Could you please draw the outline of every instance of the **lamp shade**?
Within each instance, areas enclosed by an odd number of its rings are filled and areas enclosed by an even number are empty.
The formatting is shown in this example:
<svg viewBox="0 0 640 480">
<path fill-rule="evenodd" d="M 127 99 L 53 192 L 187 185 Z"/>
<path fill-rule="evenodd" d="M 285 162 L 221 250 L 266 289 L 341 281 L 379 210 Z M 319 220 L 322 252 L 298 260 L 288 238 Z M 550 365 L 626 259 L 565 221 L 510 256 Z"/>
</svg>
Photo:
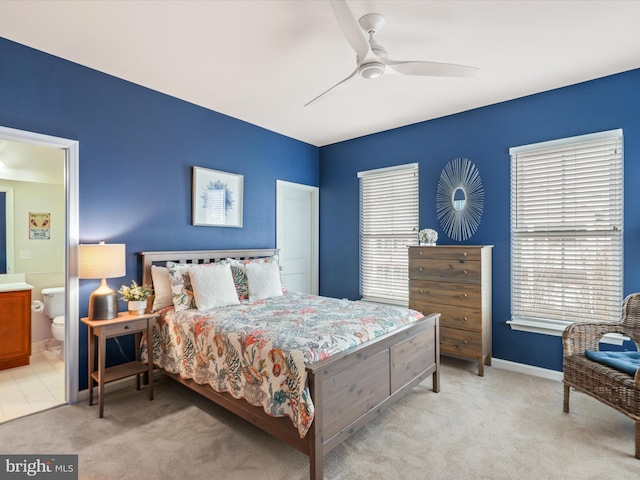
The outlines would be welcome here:
<svg viewBox="0 0 640 480">
<path fill-rule="evenodd" d="M 126 265 L 125 244 L 105 244 L 102 242 L 99 244 L 83 244 L 79 245 L 79 278 L 84 279 L 101 279 L 121 277 L 126 275 Z"/>
<path fill-rule="evenodd" d="M 88 317 L 92 320 L 106 320 L 116 318 L 118 314 L 118 308 L 116 292 L 107 285 L 106 279 L 120 277 L 126 274 L 125 244 L 107 244 L 101 242 L 97 244 L 79 244 L 79 256 L 78 260 L 79 278 L 86 279 L 101 279 L 101 285 L 90 295 Z"/>
</svg>

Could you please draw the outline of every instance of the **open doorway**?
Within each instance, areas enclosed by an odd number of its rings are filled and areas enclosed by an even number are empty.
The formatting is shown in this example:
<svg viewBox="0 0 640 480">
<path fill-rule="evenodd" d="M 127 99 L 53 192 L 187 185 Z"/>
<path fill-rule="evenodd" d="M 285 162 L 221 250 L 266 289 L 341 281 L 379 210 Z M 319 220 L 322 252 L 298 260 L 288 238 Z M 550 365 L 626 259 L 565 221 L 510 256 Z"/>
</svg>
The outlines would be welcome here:
<svg viewBox="0 0 640 480">
<path fill-rule="evenodd" d="M 77 266 L 78 224 L 78 141 L 7 128 L 0 126 L 0 148 L 10 146 L 18 149 L 28 149 L 30 158 L 38 158 L 41 163 L 36 162 L 27 169 L 33 177 L 21 179 L 14 177 L 6 181 L 15 193 L 16 188 L 25 189 L 27 198 L 31 200 L 34 195 L 28 193 L 32 183 L 42 182 L 39 188 L 35 188 L 32 192 L 52 191 L 61 194 L 59 211 L 56 212 L 57 224 L 56 237 L 62 250 L 57 261 L 55 254 L 47 257 L 47 261 L 41 261 L 35 269 L 29 272 L 37 285 L 37 295 L 32 295 L 32 299 L 40 298 L 41 286 L 47 282 L 62 283 L 65 292 L 64 325 L 64 350 L 59 352 L 64 359 L 64 400 L 68 403 L 75 403 L 78 398 L 78 293 Z M 18 246 L 11 251 L 5 246 L 5 256 L 13 259 L 15 275 L 22 268 L 28 271 L 28 267 L 21 267 L 21 262 L 27 261 L 32 249 L 46 248 L 54 242 L 33 242 L 25 246 Z M 27 213 L 20 211 L 19 215 L 14 215 L 13 225 L 7 224 L 7 238 L 12 237 L 10 230 L 16 229 L 23 216 L 31 214 L 32 206 L 26 206 Z M 58 161 L 59 186 L 55 180 L 41 180 L 47 176 L 45 171 Z M 7 177 L 15 176 L 20 169 L 18 165 L 6 165 Z M 41 324 L 37 324 L 34 330 L 39 338 L 44 335 Z M 19 228 L 27 228 L 28 220 L 25 220 Z M 50 259 L 54 266 L 45 266 Z M 42 323 L 42 316 L 36 316 Z M 42 402 L 43 408 L 46 408 L 46 402 Z M 39 266 L 44 271 L 37 272 Z M 10 157 L 5 157 L 10 164 Z M 53 340 L 52 337 L 42 341 Z"/>
</svg>

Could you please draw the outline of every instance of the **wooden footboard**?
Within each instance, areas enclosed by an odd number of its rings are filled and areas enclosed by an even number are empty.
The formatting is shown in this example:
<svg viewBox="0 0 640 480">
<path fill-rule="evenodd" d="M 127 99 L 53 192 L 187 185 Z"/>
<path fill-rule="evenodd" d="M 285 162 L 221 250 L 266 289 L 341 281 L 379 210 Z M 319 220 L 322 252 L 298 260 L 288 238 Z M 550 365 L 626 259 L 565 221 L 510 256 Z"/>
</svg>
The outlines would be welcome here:
<svg viewBox="0 0 640 480">
<path fill-rule="evenodd" d="M 243 399 L 236 399 L 224 392 L 217 392 L 207 385 L 202 385 L 168 372 L 169 376 L 265 431 L 309 456 L 310 460 L 310 480 L 319 480 L 323 478 L 324 455 L 379 415 L 384 409 L 409 392 L 415 386 L 432 374 L 432 388 L 434 392 L 439 392 L 439 341 L 438 328 L 439 314 L 434 314 L 404 328 L 307 367 L 309 385 L 315 409 L 315 417 L 310 430 L 304 438 L 300 438 L 297 430 L 288 417 L 274 417 L 267 415 L 261 407 L 252 406 Z"/>
<path fill-rule="evenodd" d="M 380 414 L 384 409 L 409 392 L 413 387 L 432 375 L 434 392 L 439 392 L 439 314 L 433 314 L 403 328 L 307 367 L 312 397 L 316 411 L 314 421 L 308 434 L 311 480 L 322 479 L 324 455 Z"/>
<path fill-rule="evenodd" d="M 380 414 L 384 409 L 409 392 L 413 387 L 432 375 L 432 388 L 434 392 L 439 392 L 439 314 L 432 314 L 417 321 L 346 351 L 306 367 L 310 391 L 315 409 L 315 416 L 310 430 L 304 438 L 300 438 L 297 430 L 288 417 L 273 417 L 266 414 L 262 408 L 253 406 L 242 399 L 238 400 L 226 393 L 217 392 L 207 385 L 202 385 L 168 372 L 169 376 L 286 443 L 310 456 L 310 480 L 319 480 L 323 478 L 324 455 Z M 151 265 L 169 261 L 212 261 L 227 257 L 244 258 L 272 255 L 278 251 L 271 250 L 255 250 L 247 251 L 226 251 L 174 252 L 143 252 L 143 284 L 151 284 Z"/>
</svg>

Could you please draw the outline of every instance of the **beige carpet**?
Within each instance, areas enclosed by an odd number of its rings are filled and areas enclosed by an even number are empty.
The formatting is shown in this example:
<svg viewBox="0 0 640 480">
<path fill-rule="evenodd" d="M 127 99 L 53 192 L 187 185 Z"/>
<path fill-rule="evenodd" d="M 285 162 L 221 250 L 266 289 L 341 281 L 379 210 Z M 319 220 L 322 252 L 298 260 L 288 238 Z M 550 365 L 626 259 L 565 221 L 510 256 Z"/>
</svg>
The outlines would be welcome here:
<svg viewBox="0 0 640 480">
<path fill-rule="evenodd" d="M 562 412 L 562 383 L 488 367 L 483 378 L 476 376 L 473 362 L 443 358 L 440 394 L 432 393 L 430 378 L 377 419 L 325 457 L 325 480 L 383 479 L 636 479 L 640 478 L 640 460 L 634 458 L 633 422 L 618 412 L 580 393 L 572 392 L 570 415 Z M 87 403 L 61 407 L 0 425 L 0 453 L 79 454 L 79 479 L 204 479 L 227 480 L 265 479 L 299 480 L 308 478 L 308 458 L 167 378 L 162 376 L 155 384 L 155 401 L 149 402 L 145 388 L 138 393 L 133 386 L 110 393 L 105 397 L 105 418 L 97 419 L 97 406 L 88 407 Z"/>
</svg>

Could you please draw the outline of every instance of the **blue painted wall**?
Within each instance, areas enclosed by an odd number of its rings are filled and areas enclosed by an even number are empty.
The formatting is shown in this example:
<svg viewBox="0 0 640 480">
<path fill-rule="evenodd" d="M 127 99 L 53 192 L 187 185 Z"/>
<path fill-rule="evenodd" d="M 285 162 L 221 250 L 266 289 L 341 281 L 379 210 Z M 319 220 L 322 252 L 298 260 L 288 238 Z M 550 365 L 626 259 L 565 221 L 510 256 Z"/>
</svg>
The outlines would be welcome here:
<svg viewBox="0 0 640 480">
<path fill-rule="evenodd" d="M 229 117 L 0 38 L 0 125 L 45 134 L 78 140 L 80 145 L 79 186 L 80 241 L 84 243 L 109 242 L 127 244 L 127 277 L 108 281 L 115 288 L 134 279 L 141 280 L 140 262 L 135 253 L 147 250 L 248 248 L 275 248 L 275 223 L 276 179 L 319 186 L 319 148 Z M 191 185 L 192 165 L 244 175 L 244 228 L 191 227 Z M 80 389 L 87 388 L 87 365 L 86 326 L 81 323 L 79 332 L 80 364 Z M 95 281 L 80 281 L 80 314 L 86 316 L 89 295 L 99 284 Z M 117 346 L 109 342 L 108 363 L 122 363 L 123 359 Z M 125 342 L 125 354 L 130 356 L 132 342 Z"/>
<path fill-rule="evenodd" d="M 414 162 L 420 164 L 420 228 L 436 228 L 439 233 L 439 244 L 454 244 L 442 231 L 437 220 L 435 201 L 438 180 L 444 165 L 456 157 L 468 157 L 479 169 L 485 189 L 485 204 L 481 225 L 473 237 L 464 243 L 493 245 L 493 353 L 496 358 L 557 370 L 562 370 L 562 350 L 560 337 L 511 331 L 505 323 L 510 317 L 510 147 L 619 128 L 624 129 L 625 164 L 624 295 L 640 290 L 640 200 L 637 186 L 640 179 L 640 69 L 624 73 L 396 129 L 323 147 L 320 151 L 321 291 L 322 295 L 358 298 L 358 171 Z"/>
</svg>

